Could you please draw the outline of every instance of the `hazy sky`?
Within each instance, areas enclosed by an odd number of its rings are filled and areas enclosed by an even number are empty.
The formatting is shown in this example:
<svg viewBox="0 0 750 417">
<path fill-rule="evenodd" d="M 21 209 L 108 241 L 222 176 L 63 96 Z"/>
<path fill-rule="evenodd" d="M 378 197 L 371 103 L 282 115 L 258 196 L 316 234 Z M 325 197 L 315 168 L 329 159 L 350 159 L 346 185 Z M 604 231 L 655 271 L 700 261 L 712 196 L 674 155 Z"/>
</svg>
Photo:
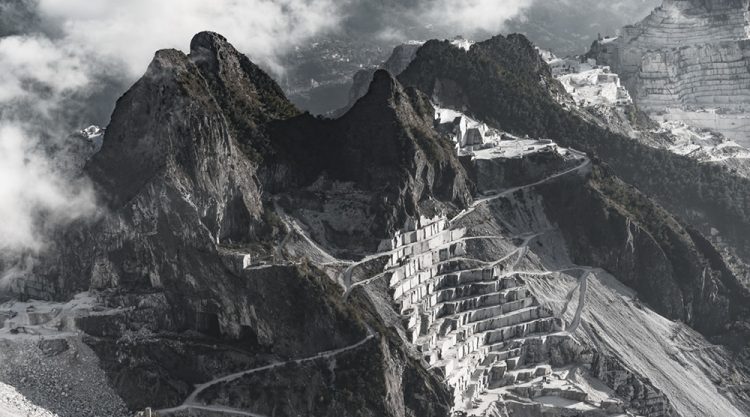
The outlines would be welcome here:
<svg viewBox="0 0 750 417">
<path fill-rule="evenodd" d="M 55 140 L 91 123 L 106 124 L 115 100 L 145 69 L 157 49 L 172 48 L 187 50 L 191 36 L 202 29 L 221 32 L 240 50 L 277 75 L 284 73 L 280 58 L 294 47 L 319 36 L 333 36 L 371 38 L 396 44 L 405 39 L 432 36 L 485 36 L 503 31 L 508 20 L 515 18 L 515 23 L 527 21 L 533 0 L 111 0 L 0 0 L 0 250 L 38 250 L 44 247 L 43 231 L 50 225 L 93 215 L 95 205 L 91 187 L 84 181 L 65 179 L 56 169 L 57 163 L 49 158 L 48 149 Z M 593 0 L 536 0 L 552 17 L 560 10 L 574 17 L 579 15 L 588 22 L 597 20 L 591 13 Z M 639 1 L 644 16 L 655 0 L 610 1 L 602 13 L 626 6 L 629 14 L 639 14 Z"/>
</svg>

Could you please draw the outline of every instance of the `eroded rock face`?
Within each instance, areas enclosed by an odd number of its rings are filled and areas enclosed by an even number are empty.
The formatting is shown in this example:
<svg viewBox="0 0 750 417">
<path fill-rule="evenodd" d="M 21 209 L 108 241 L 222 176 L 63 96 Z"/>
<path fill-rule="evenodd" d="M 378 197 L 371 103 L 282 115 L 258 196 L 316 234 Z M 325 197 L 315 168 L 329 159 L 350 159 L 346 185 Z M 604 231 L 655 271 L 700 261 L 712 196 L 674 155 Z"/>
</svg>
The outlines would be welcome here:
<svg viewBox="0 0 750 417">
<path fill-rule="evenodd" d="M 571 256 L 579 263 L 600 266 L 609 271 L 625 284 L 639 291 L 644 301 L 648 302 L 659 313 L 669 318 L 682 320 L 709 337 L 717 336 L 737 320 L 744 321 L 750 313 L 745 306 L 750 294 L 725 267 L 708 261 L 714 255 L 707 251 L 711 246 L 702 245 L 669 213 L 657 206 L 651 206 L 643 196 L 598 168 L 590 183 L 582 187 L 564 187 L 575 192 L 560 192 L 560 187 L 540 187 L 551 216 L 560 227 L 566 237 Z M 582 217 L 595 220 L 589 224 L 598 224 L 593 229 L 578 221 Z"/>
<path fill-rule="evenodd" d="M 632 26 L 626 26 L 617 40 L 596 42 L 588 55 L 610 66 L 621 76 L 639 106 L 645 111 L 666 113 L 663 117 L 669 120 L 686 120 L 700 127 L 714 129 L 733 139 L 747 143 L 749 130 L 745 115 L 747 98 L 750 94 L 749 47 L 748 33 L 750 14 L 747 1 L 695 1 L 671 0 L 665 2 L 644 20 Z M 695 112 L 701 109 L 722 109 L 717 113 Z"/>
</svg>

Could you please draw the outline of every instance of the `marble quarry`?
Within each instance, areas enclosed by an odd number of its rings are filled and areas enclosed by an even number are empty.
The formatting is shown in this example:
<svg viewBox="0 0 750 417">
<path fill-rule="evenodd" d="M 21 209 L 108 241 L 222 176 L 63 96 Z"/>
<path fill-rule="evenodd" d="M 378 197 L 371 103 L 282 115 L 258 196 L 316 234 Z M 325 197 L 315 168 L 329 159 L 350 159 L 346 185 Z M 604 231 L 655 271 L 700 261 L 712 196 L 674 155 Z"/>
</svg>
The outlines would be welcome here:
<svg viewBox="0 0 750 417">
<path fill-rule="evenodd" d="M 412 230 L 404 230 L 390 242 L 394 253 L 385 269 L 390 273 L 391 294 L 403 318 L 411 341 L 419 350 L 429 365 L 444 374 L 449 385 L 454 388 L 456 411 L 479 409 L 489 390 L 521 384 L 535 378 L 552 375 L 549 363 L 555 361 L 543 355 L 555 349 L 567 349 L 583 358 L 582 349 L 568 334 L 563 332 L 563 322 L 538 302 L 520 278 L 523 274 L 512 271 L 512 262 L 467 269 L 461 258 L 466 255 L 466 238 L 462 229 L 450 229 L 448 219 L 421 219 Z"/>
<path fill-rule="evenodd" d="M 750 13 L 747 0 L 665 0 L 663 4 L 642 21 L 634 25 L 624 27 L 617 38 L 601 39 L 595 42 L 589 55 L 601 64 L 610 66 L 619 75 L 639 106 L 653 115 L 663 115 L 665 120 L 682 120 L 700 127 L 714 129 L 728 137 L 745 144 L 750 143 L 750 125 L 747 121 L 747 103 L 750 96 L 750 37 L 748 33 Z"/>
</svg>

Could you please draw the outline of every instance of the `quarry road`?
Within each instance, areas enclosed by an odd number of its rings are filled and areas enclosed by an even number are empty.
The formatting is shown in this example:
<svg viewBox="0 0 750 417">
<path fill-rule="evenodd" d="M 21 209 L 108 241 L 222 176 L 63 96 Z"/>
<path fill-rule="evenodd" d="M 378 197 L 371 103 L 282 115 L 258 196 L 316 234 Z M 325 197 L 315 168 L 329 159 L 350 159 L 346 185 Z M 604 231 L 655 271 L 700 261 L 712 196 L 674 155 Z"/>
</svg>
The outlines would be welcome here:
<svg viewBox="0 0 750 417">
<path fill-rule="evenodd" d="M 246 416 L 257 417 L 264 417 L 263 415 L 252 413 L 242 410 L 224 406 L 220 406 L 200 404 L 197 399 L 199 395 L 214 386 L 224 383 L 232 382 L 248 375 L 278 368 L 294 363 L 298 365 L 322 359 L 331 358 L 340 354 L 359 348 L 375 337 L 375 333 L 368 327 L 366 336 L 361 340 L 351 345 L 338 349 L 320 352 L 312 356 L 274 363 L 259 367 L 246 370 L 220 377 L 199 385 L 196 385 L 194 390 L 180 406 L 159 410 L 158 413 L 165 415 L 187 410 L 194 409 Z"/>
<path fill-rule="evenodd" d="M 578 290 L 578 299 L 577 308 L 573 318 L 569 326 L 565 329 L 565 333 L 574 334 L 580 324 L 582 312 L 585 306 L 586 295 L 588 284 L 588 279 L 589 275 L 593 274 L 597 271 L 602 271 L 598 268 L 588 267 L 576 267 L 569 270 L 582 270 L 583 272 L 577 285 L 570 290 L 567 295 L 565 304 L 559 315 L 561 319 L 567 311 L 569 305 L 573 298 L 575 292 Z"/>
<path fill-rule="evenodd" d="M 549 176 L 543 179 L 533 183 L 511 188 L 474 201 L 469 208 L 463 211 L 450 220 L 450 224 L 453 224 L 467 215 L 476 210 L 476 208 L 482 204 L 486 203 L 505 197 L 523 189 L 532 188 L 566 175 L 576 172 L 579 172 L 587 168 L 591 165 L 591 160 L 587 157 L 585 153 L 571 149 L 568 150 L 573 153 L 574 153 L 582 158 L 582 162 L 578 165 L 569 169 Z"/>
</svg>

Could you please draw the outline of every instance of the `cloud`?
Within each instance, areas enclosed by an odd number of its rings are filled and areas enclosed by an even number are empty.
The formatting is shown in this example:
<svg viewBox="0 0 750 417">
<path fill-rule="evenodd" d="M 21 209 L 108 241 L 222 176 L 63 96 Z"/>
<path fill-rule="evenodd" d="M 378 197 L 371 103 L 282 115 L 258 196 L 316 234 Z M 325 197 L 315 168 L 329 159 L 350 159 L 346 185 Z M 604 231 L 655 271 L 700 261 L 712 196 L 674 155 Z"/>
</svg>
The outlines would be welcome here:
<svg viewBox="0 0 750 417">
<path fill-rule="evenodd" d="M 36 251 L 43 249 L 43 242 L 39 237 L 47 226 L 65 224 L 82 216 L 94 214 L 95 209 L 94 197 L 90 186 L 83 180 L 76 181 L 59 177 L 57 169 L 37 146 L 39 142 L 37 138 L 29 135 L 29 131 L 18 124 L 0 123 L 0 197 L 0 251 L 12 251 L 22 249 Z"/>
<path fill-rule="evenodd" d="M 463 34 L 469 36 L 486 33 L 496 34 L 503 30 L 508 20 L 516 16 L 525 9 L 531 6 L 534 0 L 430 0 L 424 2 L 418 10 L 422 20 L 426 23 L 442 30 L 450 30 L 458 34 Z"/>
<path fill-rule="evenodd" d="M 508 21 L 536 2 L 549 0 L 383 0 L 376 1 L 367 0 L 354 0 L 345 5 L 347 12 L 343 25 L 348 34 L 357 37 L 370 37 L 377 41 L 391 42 L 395 41 L 402 42 L 409 39 L 417 39 L 453 37 L 460 34 L 469 37 L 480 37 L 497 34 L 504 30 Z"/>
<path fill-rule="evenodd" d="M 278 58 L 294 46 L 317 34 L 338 27 L 342 14 L 340 8 L 348 2 L 339 0 L 179 0 L 96 0 L 39 0 L 39 12 L 43 20 L 55 22 L 62 28 L 65 44 L 78 45 L 94 53 L 122 61 L 133 77 L 141 74 L 157 49 L 168 48 L 186 50 L 193 35 L 201 30 L 212 30 L 223 34 L 240 50 L 257 62 L 278 71 L 283 70 L 278 64 Z"/>
<path fill-rule="evenodd" d="M 36 36 L 11 36 L 0 39 L 0 103 L 7 104 L 17 104 L 22 101 L 31 102 L 45 106 L 37 109 L 45 113 L 52 106 L 59 104 L 57 101 L 65 91 L 73 91 L 86 87 L 90 79 L 85 69 L 87 65 L 77 53 L 64 45 L 59 45 L 37 34 Z"/>
<path fill-rule="evenodd" d="M 85 182 L 74 178 L 64 167 L 69 166 L 72 156 L 64 151 L 63 142 L 73 131 L 78 119 L 77 113 L 85 114 L 86 100 L 98 89 L 92 85 L 94 61 L 87 59 L 70 46 L 58 43 L 39 34 L 29 36 L 17 35 L 0 38 L 0 141 L 0 250 L 5 258 L 21 252 L 37 252 L 45 248 L 45 233 L 56 225 L 65 224 L 79 217 L 92 215 L 95 208 L 92 187 Z"/>
</svg>

